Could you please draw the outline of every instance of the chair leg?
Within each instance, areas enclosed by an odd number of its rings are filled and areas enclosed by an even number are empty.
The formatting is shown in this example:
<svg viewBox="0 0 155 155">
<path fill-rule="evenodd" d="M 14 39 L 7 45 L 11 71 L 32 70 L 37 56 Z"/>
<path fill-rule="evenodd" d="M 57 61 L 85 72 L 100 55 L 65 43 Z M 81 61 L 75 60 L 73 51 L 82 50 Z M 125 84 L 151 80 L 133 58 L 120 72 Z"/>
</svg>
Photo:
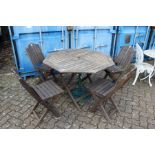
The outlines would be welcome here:
<svg viewBox="0 0 155 155">
<path fill-rule="evenodd" d="M 48 111 L 48 109 L 45 110 L 45 111 L 39 119 L 36 125 L 35 124 L 35 128 L 36 128 L 46 115 Z"/>
<path fill-rule="evenodd" d="M 91 74 L 88 74 L 88 78 L 90 83 L 92 83 Z"/>
<path fill-rule="evenodd" d="M 58 118 L 59 116 L 60 118 L 60 114 L 56 107 L 52 104 L 54 103 L 49 103 L 48 101 L 44 101 L 44 106 L 45 104 L 46 108 L 48 108 L 50 112 L 51 111 L 54 116 Z"/>
<path fill-rule="evenodd" d="M 103 112 L 103 113 L 108 121 L 108 122 L 112 122 L 111 121 L 104 107 L 101 103 L 102 102 L 99 103 L 101 108 Z"/>
<path fill-rule="evenodd" d="M 31 114 L 32 114 L 34 110 L 38 107 L 39 103 L 40 102 L 37 102 L 32 109 L 30 113 Z"/>
<path fill-rule="evenodd" d="M 98 102 L 100 101 L 98 101 L 95 99 L 94 98 L 95 104 L 90 110 L 92 113 L 95 113 L 99 105 Z"/>
<path fill-rule="evenodd" d="M 134 84 L 136 83 L 139 76 L 139 70 L 137 69 L 135 78 L 133 83 L 132 84 L 132 85 L 136 85 Z"/>
<path fill-rule="evenodd" d="M 96 106 L 95 109 L 96 107 L 95 111 L 99 105 L 100 106 L 102 110 L 104 115 L 109 123 L 110 121 L 111 123 L 111 121 L 103 105 L 102 106 L 102 101 L 104 104 L 105 102 L 106 101 L 103 102 L 103 99 L 98 99 L 98 100 L 97 102 L 97 98 L 93 93 L 93 97 L 96 102 Z"/>
<path fill-rule="evenodd" d="M 75 76 L 75 73 L 72 73 L 70 79 L 69 79 L 67 84 L 70 84 Z"/>
<path fill-rule="evenodd" d="M 51 69 L 51 75 L 53 76 L 54 80 L 54 81 L 58 81 L 58 79 L 54 73 L 54 69 Z"/>
<path fill-rule="evenodd" d="M 95 104 L 91 109 L 90 111 L 94 113 L 95 113 L 97 109 L 99 106 L 99 104 L 100 100 L 92 93 L 91 93 L 93 98 L 95 102 Z"/>
<path fill-rule="evenodd" d="M 109 75 L 107 71 L 106 74 L 104 77 L 105 80 Z"/>
<path fill-rule="evenodd" d="M 33 114 L 36 118 L 37 119 L 39 120 L 39 117 L 35 111 L 33 110 L 32 114 L 33 112 Z"/>
<path fill-rule="evenodd" d="M 36 118 L 38 121 L 36 125 L 35 124 L 35 129 L 37 127 L 39 123 L 40 123 L 47 113 L 48 111 L 47 107 L 45 111 L 41 116 L 41 117 L 38 116 L 35 110 L 36 110 L 36 109 L 39 105 L 41 103 L 37 102 L 32 109 L 32 112 L 31 110 L 30 114 L 34 113 L 33 114 Z"/>
<path fill-rule="evenodd" d="M 114 105 L 118 112 L 119 114 L 120 112 L 120 111 L 118 107 L 111 97 L 109 99 L 113 105 Z"/>
<path fill-rule="evenodd" d="M 88 74 L 81 80 L 82 82 L 85 81 L 87 78 L 89 81 L 89 83 L 92 83 L 91 75 L 93 74 Z"/>
<path fill-rule="evenodd" d="M 103 103 L 107 102 L 106 101 L 102 99 L 98 99 L 97 96 L 94 96 L 96 95 L 92 93 L 92 95 L 95 101 L 95 106 L 93 107 L 94 113 L 96 111 L 98 106 L 100 106 L 102 110 L 104 115 L 106 118 L 108 122 L 112 122 L 111 121 L 103 105 L 101 104 Z M 91 111 L 92 111 L 92 110 L 91 109 Z"/>
<path fill-rule="evenodd" d="M 80 107 L 74 98 L 69 88 L 65 82 L 63 78 L 63 76 L 64 75 L 60 74 L 61 79 L 60 79 L 62 83 L 68 94 L 71 98 L 74 104 L 79 111 L 81 111 L 81 108 Z"/>
</svg>

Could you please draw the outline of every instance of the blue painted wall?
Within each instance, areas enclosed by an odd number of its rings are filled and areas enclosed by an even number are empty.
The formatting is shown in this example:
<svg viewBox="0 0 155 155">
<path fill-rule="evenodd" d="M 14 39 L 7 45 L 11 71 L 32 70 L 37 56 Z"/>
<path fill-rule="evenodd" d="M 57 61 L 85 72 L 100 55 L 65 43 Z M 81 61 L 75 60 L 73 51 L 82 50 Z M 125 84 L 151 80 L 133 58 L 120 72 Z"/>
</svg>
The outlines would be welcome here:
<svg viewBox="0 0 155 155">
<path fill-rule="evenodd" d="M 111 55 L 112 39 L 113 41 L 112 37 L 114 32 L 114 27 L 112 26 L 75 26 L 73 30 L 71 36 L 71 48 L 87 48 L 91 49 L 95 51 L 99 51 L 105 54 L 110 56 Z"/>
<path fill-rule="evenodd" d="M 152 30 L 152 31 L 149 44 L 149 49 L 155 49 L 155 30 Z"/>
<path fill-rule="evenodd" d="M 10 36 L 11 38 L 15 61 L 17 68 L 22 77 L 26 78 L 27 76 L 36 75 L 37 74 L 28 56 L 27 55 L 25 50 L 29 43 L 35 43 L 39 44 L 42 49 L 43 53 L 45 57 L 51 52 L 55 51 L 59 49 L 76 48 L 87 48 L 95 51 L 99 51 L 103 53 L 112 57 L 117 56 L 122 46 L 133 46 L 137 43 L 139 43 L 143 49 L 147 48 L 149 44 L 149 48 L 155 48 L 155 32 L 152 33 L 151 39 L 149 39 L 150 33 L 150 27 L 146 26 L 75 26 L 71 32 L 67 31 L 67 26 L 12 26 L 14 27 L 9 27 L 10 31 Z M 148 40 L 151 40 L 150 43 L 148 43 Z"/>
</svg>

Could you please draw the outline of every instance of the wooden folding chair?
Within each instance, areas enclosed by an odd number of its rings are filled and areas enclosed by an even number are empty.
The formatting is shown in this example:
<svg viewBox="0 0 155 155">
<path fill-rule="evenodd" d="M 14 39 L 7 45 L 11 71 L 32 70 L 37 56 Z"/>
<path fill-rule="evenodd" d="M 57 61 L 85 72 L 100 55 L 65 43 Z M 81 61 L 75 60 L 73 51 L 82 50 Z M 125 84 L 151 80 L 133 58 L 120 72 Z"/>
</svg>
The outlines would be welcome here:
<svg viewBox="0 0 155 155">
<path fill-rule="evenodd" d="M 47 113 L 49 111 L 51 111 L 55 117 L 60 117 L 60 115 L 59 113 L 53 104 L 54 104 L 54 97 L 55 97 L 64 92 L 58 85 L 51 80 L 46 80 L 48 81 L 43 82 L 40 84 L 34 86 L 30 86 L 28 83 L 18 76 L 19 80 L 19 81 L 24 88 L 28 91 L 31 96 L 35 98 L 37 102 L 32 109 L 31 113 L 33 113 L 38 120 L 36 126 L 40 123 Z M 36 110 L 40 103 L 41 104 L 46 108 L 46 109 L 44 113 L 39 117 L 39 116 L 35 110 Z M 15 74 L 15 71 L 14 72 Z"/>
<path fill-rule="evenodd" d="M 108 75 L 109 76 L 114 80 L 116 80 L 122 72 L 126 71 L 130 65 L 130 63 L 132 59 L 134 54 L 134 50 L 133 47 L 129 46 L 126 46 L 122 47 L 122 48 L 118 56 L 114 59 L 115 65 L 114 65 L 110 67 L 109 67 L 105 70 L 106 74 L 105 79 Z"/>
<path fill-rule="evenodd" d="M 26 51 L 36 71 L 39 72 L 41 78 L 44 82 L 47 78 L 48 73 L 49 75 L 52 74 L 55 79 L 54 73 L 53 75 L 53 70 L 49 67 L 44 64 L 43 65 L 43 61 L 45 58 L 43 54 L 39 45 L 38 44 L 30 43 L 26 49 Z"/>
<path fill-rule="evenodd" d="M 125 74 L 120 76 L 117 80 L 116 82 L 110 81 L 112 80 L 104 79 L 99 79 L 88 86 L 88 89 L 92 95 L 95 102 L 95 105 L 92 110 L 94 112 L 96 111 L 98 106 L 100 106 L 103 112 L 103 113 L 108 121 L 110 122 L 110 119 L 108 114 L 105 109 L 105 104 L 109 101 L 113 104 L 114 108 L 115 108 L 110 115 L 111 115 L 116 111 L 120 112 L 119 111 L 119 109 L 115 102 L 114 101 L 113 102 L 112 95 L 117 91 L 128 81 L 132 74 L 131 74 L 133 70 L 131 70 Z"/>
</svg>

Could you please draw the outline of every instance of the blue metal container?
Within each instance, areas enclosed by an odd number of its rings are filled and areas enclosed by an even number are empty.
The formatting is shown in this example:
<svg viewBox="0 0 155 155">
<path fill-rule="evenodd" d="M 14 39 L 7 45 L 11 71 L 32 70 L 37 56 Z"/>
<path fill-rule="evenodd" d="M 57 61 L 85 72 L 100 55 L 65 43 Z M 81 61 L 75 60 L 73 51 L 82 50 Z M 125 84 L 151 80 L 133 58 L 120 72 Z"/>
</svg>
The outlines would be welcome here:
<svg viewBox="0 0 155 155">
<path fill-rule="evenodd" d="M 149 49 L 155 49 L 155 28 L 154 30 L 153 28 L 152 33 L 150 37 Z"/>
<path fill-rule="evenodd" d="M 25 77 L 33 75 L 37 76 L 37 73 L 34 68 L 30 60 L 27 55 L 25 50 L 29 43 L 35 43 L 39 44 L 42 49 L 43 53 L 45 57 L 51 52 L 55 51 L 59 49 L 76 48 L 88 48 L 95 51 L 99 51 L 105 54 L 113 57 L 118 55 L 122 46 L 133 46 L 138 42 L 142 48 L 146 49 L 148 45 L 148 41 L 150 33 L 150 26 L 77 26 L 73 27 L 73 30 L 67 31 L 67 27 L 63 26 L 14 26 L 9 28 L 15 61 L 18 71 L 22 77 L 27 78 Z M 155 48 L 155 31 L 153 31 L 151 39 L 149 46 L 151 48 Z"/>
<path fill-rule="evenodd" d="M 136 43 L 139 43 L 141 47 L 145 50 L 147 47 L 149 37 L 150 33 L 150 27 L 148 26 L 120 26 L 118 27 L 117 36 L 116 46 L 115 57 L 119 53 L 122 46 L 135 46 Z"/>
<path fill-rule="evenodd" d="M 12 43 L 13 50 L 16 66 L 21 76 L 25 78 L 28 76 L 32 76 L 33 75 L 37 76 L 37 73 L 34 68 L 25 50 L 29 43 L 35 43 L 39 44 L 42 50 L 45 57 L 49 54 L 48 53 L 55 51 L 59 49 L 66 49 L 69 47 L 68 42 L 68 32 L 66 28 L 67 27 L 61 26 L 12 26 L 14 27 L 9 27 L 10 35 Z"/>
<path fill-rule="evenodd" d="M 75 28 L 74 26 L 71 36 L 71 48 L 87 48 L 91 49 L 95 51 L 99 51 L 107 55 L 111 56 L 113 51 L 112 47 L 113 41 L 113 36 L 114 36 L 116 31 L 115 31 L 113 26 L 76 26 Z"/>
</svg>

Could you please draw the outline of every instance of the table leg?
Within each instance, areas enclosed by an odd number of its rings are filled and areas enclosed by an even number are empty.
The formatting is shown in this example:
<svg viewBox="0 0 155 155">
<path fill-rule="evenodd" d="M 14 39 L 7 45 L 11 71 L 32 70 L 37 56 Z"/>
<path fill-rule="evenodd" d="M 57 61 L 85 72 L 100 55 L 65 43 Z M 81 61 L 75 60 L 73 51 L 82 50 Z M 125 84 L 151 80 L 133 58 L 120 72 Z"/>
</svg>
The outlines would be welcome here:
<svg viewBox="0 0 155 155">
<path fill-rule="evenodd" d="M 72 73 L 70 79 L 69 79 L 67 84 L 70 84 L 75 76 L 75 73 Z"/>
<path fill-rule="evenodd" d="M 81 81 L 83 82 L 84 81 L 88 78 L 90 83 L 92 83 L 91 76 L 91 74 L 87 74 Z"/>
<path fill-rule="evenodd" d="M 65 82 L 63 78 L 63 76 L 64 75 L 60 74 L 61 78 L 60 80 L 61 80 L 68 94 L 71 98 L 74 104 L 79 111 L 81 111 L 81 110 L 78 104 L 74 98 L 69 88 Z"/>
</svg>

